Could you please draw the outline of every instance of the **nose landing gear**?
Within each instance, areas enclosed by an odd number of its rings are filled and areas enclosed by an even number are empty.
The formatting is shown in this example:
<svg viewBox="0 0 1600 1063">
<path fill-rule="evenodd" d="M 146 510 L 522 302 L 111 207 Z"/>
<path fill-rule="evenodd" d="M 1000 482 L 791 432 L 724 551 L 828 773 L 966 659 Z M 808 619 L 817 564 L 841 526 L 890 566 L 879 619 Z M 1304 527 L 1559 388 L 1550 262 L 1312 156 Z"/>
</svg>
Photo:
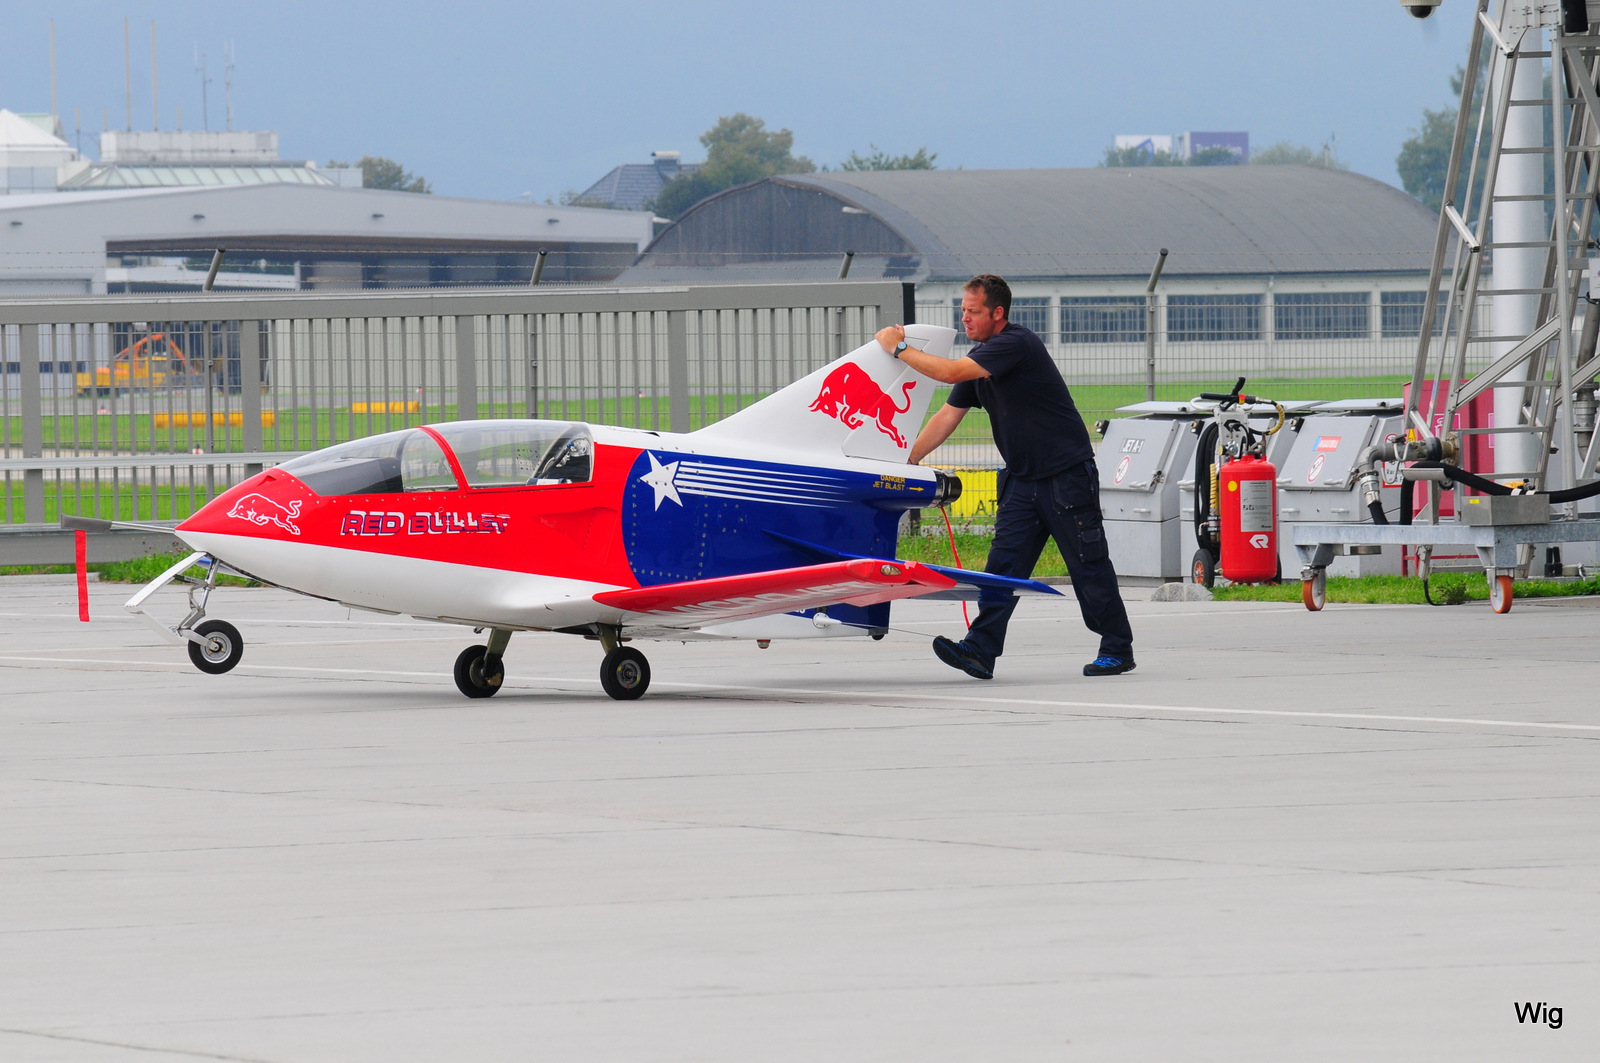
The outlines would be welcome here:
<svg viewBox="0 0 1600 1063">
<path fill-rule="evenodd" d="M 192 663 L 206 674 L 222 674 L 234 668 L 242 658 L 244 641 L 236 627 L 226 621 L 205 619 L 207 602 L 221 572 L 221 563 L 201 552 L 189 555 L 154 579 L 125 604 L 125 608 L 167 641 L 186 645 Z M 187 584 L 189 612 L 175 627 L 169 628 L 144 611 L 143 605 L 154 593 L 174 580 Z M 208 570 L 202 579 L 183 574 L 198 563 Z"/>
</svg>

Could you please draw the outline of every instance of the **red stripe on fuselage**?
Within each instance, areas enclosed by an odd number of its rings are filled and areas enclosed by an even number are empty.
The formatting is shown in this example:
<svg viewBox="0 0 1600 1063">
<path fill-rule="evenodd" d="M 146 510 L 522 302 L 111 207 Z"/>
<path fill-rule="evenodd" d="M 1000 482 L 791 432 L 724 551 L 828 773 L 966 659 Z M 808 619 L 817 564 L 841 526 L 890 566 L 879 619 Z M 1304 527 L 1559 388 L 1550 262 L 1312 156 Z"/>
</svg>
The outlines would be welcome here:
<svg viewBox="0 0 1600 1063">
<path fill-rule="evenodd" d="M 233 487 L 178 526 L 178 531 L 241 535 L 633 587 L 639 586 L 627 560 L 619 519 L 626 476 L 641 450 L 596 444 L 593 479 L 589 483 L 326 497 L 318 496 L 292 474 L 270 469 Z M 272 573 L 253 573 L 270 581 Z"/>
</svg>

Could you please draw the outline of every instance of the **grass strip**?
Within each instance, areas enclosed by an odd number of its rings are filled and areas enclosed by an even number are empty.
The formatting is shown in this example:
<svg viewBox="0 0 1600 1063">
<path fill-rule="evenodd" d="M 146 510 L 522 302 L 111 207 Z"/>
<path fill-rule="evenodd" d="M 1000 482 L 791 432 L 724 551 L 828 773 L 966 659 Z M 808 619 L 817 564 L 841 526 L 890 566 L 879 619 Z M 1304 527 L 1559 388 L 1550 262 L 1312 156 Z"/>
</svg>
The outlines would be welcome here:
<svg viewBox="0 0 1600 1063">
<path fill-rule="evenodd" d="M 1328 602 L 1365 604 L 1426 604 L 1421 579 L 1411 576 L 1384 575 L 1361 577 L 1327 577 L 1327 598 Z M 1434 574 L 1429 584 L 1429 593 L 1435 603 L 1452 604 L 1488 600 L 1489 592 L 1487 577 L 1481 572 L 1447 572 Z M 1287 580 L 1280 585 L 1229 585 L 1212 588 L 1217 601 L 1273 602 L 1301 602 L 1301 589 L 1299 580 Z M 1514 582 L 1514 598 L 1541 598 L 1579 596 L 1600 594 L 1600 576 L 1582 580 L 1524 580 Z"/>
</svg>

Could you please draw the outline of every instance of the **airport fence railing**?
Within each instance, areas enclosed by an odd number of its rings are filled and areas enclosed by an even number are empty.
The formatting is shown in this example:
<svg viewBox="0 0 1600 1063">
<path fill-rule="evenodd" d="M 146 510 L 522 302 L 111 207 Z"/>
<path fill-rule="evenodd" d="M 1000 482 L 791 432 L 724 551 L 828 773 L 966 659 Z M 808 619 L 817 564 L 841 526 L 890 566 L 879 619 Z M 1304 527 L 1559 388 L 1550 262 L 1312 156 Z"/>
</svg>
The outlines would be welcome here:
<svg viewBox="0 0 1600 1063">
<path fill-rule="evenodd" d="M 1063 296 L 1017 298 L 1010 318 L 1041 335 L 1087 424 L 1117 416 L 1117 409 L 1149 399 L 1152 379 L 1157 401 L 1187 401 L 1203 391 L 1225 391 L 1240 375 L 1247 378 L 1249 391 L 1279 400 L 1336 400 L 1399 397 L 1413 370 L 1425 292 L 1350 292 L 1235 295 L 1157 295 L 1152 344 L 1147 336 L 1148 312 L 1144 296 L 1083 297 Z M 968 524 L 993 519 L 995 471 L 1001 464 L 984 412 L 976 409 L 927 461 L 962 473 L 965 489 L 952 514 Z M 957 354 L 971 348 L 962 334 L 958 302 L 918 301 L 918 321 L 948 324 L 958 329 Z M 1474 335 L 1488 335 L 1492 318 L 1491 299 L 1480 299 Z M 1489 362 L 1488 344 L 1472 346 L 1469 373 Z"/>
<path fill-rule="evenodd" d="M 650 289 L 429 291 L 351 294 L 156 294 L 0 301 L 0 533 L 0 563 L 31 564 L 39 549 L 16 547 L 21 532 L 43 534 L 64 515 L 139 521 L 179 521 L 239 480 L 294 455 L 358 437 L 435 421 L 492 417 L 574 419 L 659 430 L 689 431 L 720 419 L 865 342 L 880 326 L 910 317 L 912 288 L 899 282 L 865 281 L 704 286 Z"/>
</svg>

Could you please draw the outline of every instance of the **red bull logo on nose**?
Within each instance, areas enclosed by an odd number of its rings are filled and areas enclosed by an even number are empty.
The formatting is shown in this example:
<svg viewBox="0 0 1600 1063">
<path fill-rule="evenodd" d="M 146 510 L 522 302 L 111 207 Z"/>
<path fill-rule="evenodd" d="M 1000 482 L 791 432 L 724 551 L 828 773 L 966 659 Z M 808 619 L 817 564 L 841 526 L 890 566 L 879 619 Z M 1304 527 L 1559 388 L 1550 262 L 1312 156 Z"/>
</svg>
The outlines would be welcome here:
<svg viewBox="0 0 1600 1063">
<path fill-rule="evenodd" d="M 894 423 L 896 416 L 907 412 L 911 408 L 910 393 L 916 386 L 917 381 L 907 381 L 902 386 L 903 406 L 897 405 L 869 374 L 854 363 L 845 363 L 829 373 L 809 409 L 837 419 L 853 430 L 858 428 L 867 420 L 872 420 L 879 431 L 891 438 L 899 448 L 904 449 L 910 445 Z"/>
<path fill-rule="evenodd" d="M 295 500 L 286 506 L 258 493 L 252 493 L 239 499 L 229 511 L 228 517 L 246 520 L 260 526 L 272 524 L 296 536 L 302 534 L 294 522 L 300 515 L 301 501 Z"/>
</svg>

